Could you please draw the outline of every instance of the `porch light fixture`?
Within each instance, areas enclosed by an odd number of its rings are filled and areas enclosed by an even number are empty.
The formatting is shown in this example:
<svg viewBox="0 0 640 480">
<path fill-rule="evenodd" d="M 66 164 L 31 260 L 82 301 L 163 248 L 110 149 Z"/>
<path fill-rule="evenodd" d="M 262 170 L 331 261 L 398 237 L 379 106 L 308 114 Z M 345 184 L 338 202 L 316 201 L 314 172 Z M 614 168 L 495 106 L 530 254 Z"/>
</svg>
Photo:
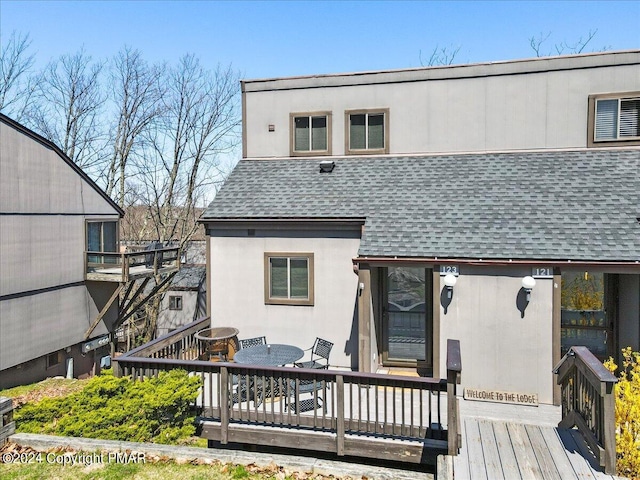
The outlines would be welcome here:
<svg viewBox="0 0 640 480">
<path fill-rule="evenodd" d="M 529 302 L 531 298 L 531 292 L 534 287 L 535 287 L 536 283 L 535 279 L 533 277 L 529 276 L 525 276 L 522 280 L 522 288 L 525 290 L 526 294 L 526 301 Z"/>
<path fill-rule="evenodd" d="M 457 278 L 455 275 L 451 274 L 446 274 L 448 275 L 445 275 L 443 280 L 447 291 L 447 298 L 450 299 L 452 298 L 453 288 L 456 284 L 457 282 Z"/>
</svg>

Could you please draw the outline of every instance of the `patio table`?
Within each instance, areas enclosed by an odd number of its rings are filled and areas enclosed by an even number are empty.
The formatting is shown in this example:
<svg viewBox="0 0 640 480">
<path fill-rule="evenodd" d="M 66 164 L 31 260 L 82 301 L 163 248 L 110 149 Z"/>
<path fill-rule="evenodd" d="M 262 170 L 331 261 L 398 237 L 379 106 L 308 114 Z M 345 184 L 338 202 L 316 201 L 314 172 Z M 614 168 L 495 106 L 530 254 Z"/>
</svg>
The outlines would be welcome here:
<svg viewBox="0 0 640 480">
<path fill-rule="evenodd" d="M 236 363 L 257 365 L 266 366 L 280 366 L 292 363 L 298 360 L 304 356 L 304 351 L 298 347 L 292 345 L 280 344 L 271 344 L 267 345 L 259 345 L 240 350 L 234 354 L 234 360 Z"/>
</svg>

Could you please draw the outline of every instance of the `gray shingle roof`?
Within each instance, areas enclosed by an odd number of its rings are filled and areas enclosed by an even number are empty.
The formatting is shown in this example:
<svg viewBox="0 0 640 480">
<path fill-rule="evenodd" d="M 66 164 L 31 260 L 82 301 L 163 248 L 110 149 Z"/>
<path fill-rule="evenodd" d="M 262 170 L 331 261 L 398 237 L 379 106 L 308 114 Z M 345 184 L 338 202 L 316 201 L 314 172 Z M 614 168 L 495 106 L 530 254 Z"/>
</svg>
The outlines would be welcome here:
<svg viewBox="0 0 640 480">
<path fill-rule="evenodd" d="M 457 258 L 622 261 L 640 261 L 640 149 L 591 149 L 593 150 L 451 155 L 415 157 L 384 157 L 332 158 L 336 164 L 334 172 L 319 174 L 319 159 L 241 160 L 203 216 L 202 220 L 285 218 L 367 218 L 359 252 L 363 256 L 387 256 Z"/>
</svg>

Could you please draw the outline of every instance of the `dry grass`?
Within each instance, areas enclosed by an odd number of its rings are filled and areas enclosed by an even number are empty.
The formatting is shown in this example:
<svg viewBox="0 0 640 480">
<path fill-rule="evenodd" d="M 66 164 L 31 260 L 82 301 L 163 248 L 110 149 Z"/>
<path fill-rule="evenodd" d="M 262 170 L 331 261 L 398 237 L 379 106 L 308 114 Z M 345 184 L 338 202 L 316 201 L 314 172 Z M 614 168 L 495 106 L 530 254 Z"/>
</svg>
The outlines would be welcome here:
<svg viewBox="0 0 640 480">
<path fill-rule="evenodd" d="M 87 380 L 69 379 L 61 377 L 53 377 L 34 384 L 19 386 L 0 391 L 0 396 L 12 398 L 14 408 L 17 408 L 27 403 L 34 403 L 46 398 L 51 398 L 69 395 L 74 392 L 82 390 Z"/>
</svg>

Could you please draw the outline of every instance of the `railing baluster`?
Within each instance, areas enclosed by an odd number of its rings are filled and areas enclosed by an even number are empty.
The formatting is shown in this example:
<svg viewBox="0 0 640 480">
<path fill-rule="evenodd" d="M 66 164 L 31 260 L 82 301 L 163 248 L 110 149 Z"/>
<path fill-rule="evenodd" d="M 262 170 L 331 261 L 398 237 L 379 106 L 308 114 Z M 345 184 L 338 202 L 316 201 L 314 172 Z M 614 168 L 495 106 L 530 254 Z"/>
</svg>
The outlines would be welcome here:
<svg viewBox="0 0 640 480">
<path fill-rule="evenodd" d="M 294 368 L 260 367 L 189 359 L 199 357 L 200 343 L 194 339 L 194 333 L 210 322 L 208 318 L 181 328 L 179 334 L 172 333 L 161 337 L 140 348 L 114 359 L 124 372 L 130 372 L 133 378 L 141 381 L 173 368 L 183 368 L 200 377 L 203 385 L 197 397 L 202 407 L 202 417 L 220 421 L 220 442 L 228 442 L 237 420 L 257 425 L 297 426 L 303 429 L 342 432 L 337 439 L 336 451 L 343 455 L 345 448 L 344 443 L 347 432 L 358 434 L 392 435 L 419 439 L 442 432 L 431 429 L 434 404 L 437 403 L 438 424 L 442 424 L 441 411 L 441 393 L 446 390 L 446 382 L 425 378 L 407 379 L 359 372 L 311 371 Z M 601 431 L 600 415 L 593 411 L 594 430 Z M 309 411 L 302 407 L 301 396 L 306 405 L 319 406 Z M 439 438 L 449 438 L 450 444 L 455 443 L 454 438 L 443 435 Z M 452 408 L 457 410 L 457 403 L 449 401 Z M 306 385 L 318 386 L 307 391 Z M 586 396 L 594 396 L 590 388 Z M 301 384 L 306 391 L 300 393 Z M 438 399 L 431 399 L 434 393 Z"/>
<path fill-rule="evenodd" d="M 575 424 L 581 432 L 607 474 L 615 473 L 616 465 L 614 403 L 613 387 L 617 380 L 586 347 L 574 346 L 567 353 L 553 371 L 558 375 L 558 382 L 561 386 L 563 419 L 558 425 L 563 428 L 572 428 Z"/>
</svg>

